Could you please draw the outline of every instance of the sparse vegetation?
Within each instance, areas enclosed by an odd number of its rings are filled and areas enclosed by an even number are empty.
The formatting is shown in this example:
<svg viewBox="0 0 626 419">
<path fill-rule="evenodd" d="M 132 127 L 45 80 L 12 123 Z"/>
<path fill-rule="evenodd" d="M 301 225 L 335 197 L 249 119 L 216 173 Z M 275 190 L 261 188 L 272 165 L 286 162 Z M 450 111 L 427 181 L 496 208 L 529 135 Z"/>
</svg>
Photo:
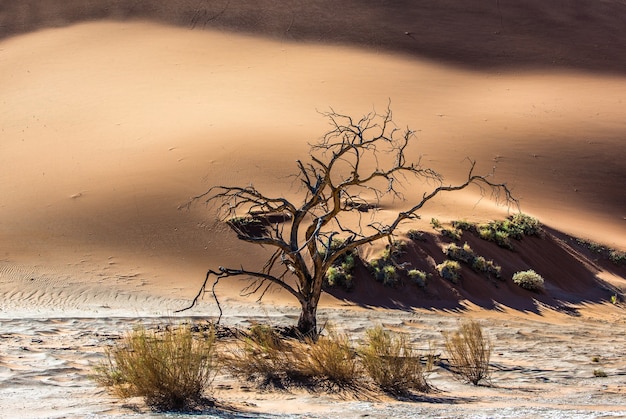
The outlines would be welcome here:
<svg viewBox="0 0 626 419">
<path fill-rule="evenodd" d="M 594 369 L 593 373 L 594 377 L 603 378 L 604 378 L 608 376 L 606 372 L 602 369 Z"/>
<path fill-rule="evenodd" d="M 448 258 L 462 262 L 470 264 L 476 256 L 470 246 L 466 242 L 463 246 L 459 246 L 453 243 L 449 245 L 444 248 L 444 252 Z"/>
<path fill-rule="evenodd" d="M 392 286 L 398 283 L 398 276 L 397 271 L 395 266 L 391 265 L 385 265 L 382 270 L 383 274 L 383 281 L 382 281 L 384 285 Z"/>
<path fill-rule="evenodd" d="M 590 250 L 591 252 L 604 257 L 613 263 L 617 265 L 626 265 L 626 252 L 615 249 L 590 240 L 582 239 L 579 238 L 575 240 L 579 245 L 583 246 Z"/>
<path fill-rule="evenodd" d="M 406 253 L 406 242 L 399 240 L 397 240 L 386 246 L 381 256 L 383 260 L 387 261 L 396 259 Z"/>
<path fill-rule="evenodd" d="M 608 248 L 604 246 L 599 243 L 589 240 L 578 238 L 580 239 L 576 239 L 577 243 L 589 249 L 592 253 L 596 253 L 599 254 L 608 251 Z"/>
<path fill-rule="evenodd" d="M 475 230 L 476 226 L 476 224 L 465 220 L 456 220 L 451 223 L 454 228 L 464 231 L 471 231 Z"/>
<path fill-rule="evenodd" d="M 426 287 L 428 278 L 428 274 L 425 272 L 420 270 L 414 269 L 412 269 L 408 271 L 408 275 L 412 282 L 422 288 Z"/>
<path fill-rule="evenodd" d="M 384 285 L 393 287 L 398 285 L 400 280 L 399 271 L 404 268 L 397 266 L 396 259 L 405 252 L 406 243 L 400 241 L 396 241 L 386 247 L 379 258 L 371 260 L 368 264 L 368 268 L 372 273 L 374 277 L 378 282 L 382 282 Z"/>
<path fill-rule="evenodd" d="M 444 252 L 449 259 L 461 262 L 467 264 L 476 272 L 483 272 L 496 277 L 496 278 L 500 278 L 501 274 L 501 267 L 490 260 L 486 260 L 483 256 L 477 256 L 468 244 L 466 242 L 462 247 L 452 243 L 444 248 Z"/>
<path fill-rule="evenodd" d="M 404 335 L 393 334 L 379 326 L 366 331 L 366 340 L 359 350 L 363 365 L 366 372 L 376 385 L 384 391 L 396 395 L 402 395 L 412 390 L 427 391 L 430 387 L 426 381 L 424 368 L 419 355 L 415 353 L 409 345 Z"/>
<path fill-rule="evenodd" d="M 491 260 L 487 260 L 481 256 L 476 256 L 473 260 L 471 264 L 472 269 L 477 272 L 484 272 L 497 278 L 501 279 L 501 267 Z"/>
<path fill-rule="evenodd" d="M 609 260 L 614 263 L 618 265 L 626 265 L 626 252 L 625 252 L 612 249 L 610 250 L 609 251 Z"/>
<path fill-rule="evenodd" d="M 517 238 L 521 238 L 522 235 L 529 236 L 537 236 L 541 237 L 544 233 L 542 225 L 538 219 L 522 213 L 518 213 L 509 218 L 511 223 L 511 228 L 517 232 L 519 232 L 513 237 Z"/>
<path fill-rule="evenodd" d="M 498 226 L 491 223 L 488 224 L 482 224 L 478 226 L 478 233 L 480 238 L 484 240 L 495 242 L 498 246 L 511 250 L 513 249 L 512 241 L 511 243 L 508 232 L 500 230 L 498 230 Z"/>
<path fill-rule="evenodd" d="M 445 347 L 449 357 L 450 369 L 455 375 L 468 382 L 477 385 L 482 381 L 488 380 L 490 376 L 490 370 L 489 363 L 491 352 L 491 345 L 487 336 L 485 336 L 479 323 L 472 321 L 468 321 L 461 324 L 457 331 L 450 333 L 443 333 L 445 340 Z"/>
<path fill-rule="evenodd" d="M 202 403 L 205 392 L 218 370 L 215 353 L 215 335 L 212 329 L 203 335 L 192 333 L 190 326 L 169 327 L 162 331 L 153 331 L 140 328 L 127 334 L 119 344 L 105 350 L 106 361 L 96 368 L 95 378 L 98 383 L 109 388 L 117 395 L 123 398 L 134 397 L 142 397 L 148 406 L 160 411 L 186 411 L 194 408 Z"/>
<path fill-rule="evenodd" d="M 538 292 L 544 289 L 544 280 L 542 276 L 537 273 L 533 270 L 528 270 L 524 271 L 517 272 L 513 275 L 512 279 L 514 283 L 522 288 L 532 291 Z"/>
<path fill-rule="evenodd" d="M 446 260 L 440 264 L 435 267 L 441 277 L 452 282 L 452 283 L 457 284 L 461 277 L 461 264 L 457 261 L 450 260 Z"/>
<path fill-rule="evenodd" d="M 424 232 L 414 229 L 410 229 L 407 233 L 407 237 L 411 240 L 415 242 L 419 241 L 423 241 L 425 240 L 425 236 Z"/>
<path fill-rule="evenodd" d="M 477 225 L 477 231 L 480 238 L 494 242 L 499 246 L 507 249 L 512 250 L 513 246 L 511 239 L 521 240 L 525 236 L 537 236 L 541 237 L 544 233 L 540 222 L 534 218 L 522 213 L 519 213 L 504 220 L 490 222 L 486 224 Z"/>
<path fill-rule="evenodd" d="M 454 241 L 457 241 L 461 239 L 462 235 L 462 230 L 454 228 L 442 228 L 441 230 L 441 234 L 445 237 L 446 237 Z"/>
<path fill-rule="evenodd" d="M 353 287 L 353 271 L 355 267 L 358 256 L 357 252 L 353 251 L 344 255 L 337 259 L 335 263 L 327 270 L 325 280 L 325 285 L 330 286 L 338 286 L 348 290 Z"/>
</svg>

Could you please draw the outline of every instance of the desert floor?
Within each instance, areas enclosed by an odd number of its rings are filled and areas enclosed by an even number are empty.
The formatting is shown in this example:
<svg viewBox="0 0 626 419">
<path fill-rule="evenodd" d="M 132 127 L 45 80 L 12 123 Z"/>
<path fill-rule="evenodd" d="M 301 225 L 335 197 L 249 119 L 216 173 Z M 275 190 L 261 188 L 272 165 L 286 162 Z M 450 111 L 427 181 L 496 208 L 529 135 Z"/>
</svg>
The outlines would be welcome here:
<svg viewBox="0 0 626 419">
<path fill-rule="evenodd" d="M 377 324 L 408 333 L 417 348 L 442 347 L 441 331 L 453 329 L 462 317 L 479 319 L 494 342 L 492 387 L 473 387 L 455 381 L 445 370 L 435 370 L 430 377 L 438 391 L 413 401 L 397 401 L 388 397 L 257 391 L 224 376 L 214 395 L 232 408 L 215 414 L 236 417 L 419 417 L 626 417 L 626 321 L 623 304 L 610 304 L 609 298 L 626 292 L 625 268 L 610 265 L 569 238 L 576 237 L 626 251 L 626 116 L 625 7 L 622 1 L 540 2 L 478 2 L 473 6 L 448 2 L 373 4 L 347 1 L 335 7 L 327 1 L 297 2 L 126 2 L 35 1 L 0 4 L 0 417 L 171 416 L 151 414 L 137 401 L 118 401 L 88 379 L 92 366 L 103 358 L 103 348 L 138 323 L 154 324 L 214 318 L 217 309 L 209 298 L 183 315 L 172 314 L 192 300 L 209 266 L 261 266 L 268 253 L 239 242 L 212 209 L 198 204 L 185 211 L 178 208 L 214 184 L 254 185 L 272 195 L 294 197 L 298 192 L 289 176 L 329 125 L 320 113 L 332 109 L 355 117 L 391 106 L 396 124 L 417 131 L 410 155 L 443 174 L 447 182 L 463 181 L 468 169 L 467 157 L 511 187 L 523 211 L 540 219 L 550 232 L 547 240 L 528 239 L 515 254 L 493 249 L 507 275 L 526 266 L 544 274 L 548 287 L 541 297 L 510 286 L 489 289 L 469 280 L 457 290 L 457 300 L 396 299 L 407 290 L 369 288 L 353 294 L 337 292 L 323 297 L 319 317 L 360 338 L 366 328 Z M 298 313 L 286 295 L 271 292 L 261 305 L 240 296 L 241 281 L 220 285 L 226 324 L 245 326 L 253 320 L 292 325 Z M 429 219 L 486 221 L 504 217 L 515 209 L 500 206 L 477 189 L 443 196 L 422 211 L 423 224 L 405 225 L 429 231 Z M 383 218 L 404 207 L 404 202 L 386 200 L 377 214 Z M 407 203 L 421 195 L 420 185 L 405 184 Z M 594 378 L 595 369 L 603 369 L 609 377 Z M 442 245 L 433 237 L 430 249 Z"/>
</svg>

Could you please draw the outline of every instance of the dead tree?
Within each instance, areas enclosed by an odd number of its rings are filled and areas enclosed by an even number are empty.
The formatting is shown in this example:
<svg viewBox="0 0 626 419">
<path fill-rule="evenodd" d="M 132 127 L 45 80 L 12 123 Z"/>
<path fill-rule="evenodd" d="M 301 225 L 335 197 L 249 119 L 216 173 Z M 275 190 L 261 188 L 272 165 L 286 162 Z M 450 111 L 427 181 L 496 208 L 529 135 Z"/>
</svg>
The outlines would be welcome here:
<svg viewBox="0 0 626 419">
<path fill-rule="evenodd" d="M 210 277 L 214 278 L 212 291 L 221 279 L 236 276 L 247 276 L 251 281 L 244 294 L 260 293 L 261 298 L 271 285 L 280 286 L 296 298 L 302 307 L 297 327 L 301 333 L 314 335 L 317 331 L 316 314 L 326 273 L 337 259 L 367 243 L 391 237 L 403 221 L 416 218 L 419 210 L 428 202 L 443 192 L 462 190 L 473 184 L 479 186 L 483 192 L 490 191 L 497 199 L 514 202 L 507 184 L 492 181 L 492 174 L 478 175 L 474 173 L 475 162 L 470 161 L 466 180 L 457 184 L 445 184 L 441 175 L 418 162 L 407 162 L 407 148 L 415 135 L 410 129 L 400 130 L 393 125 L 391 109 L 382 114 L 373 112 L 356 121 L 349 116 L 339 114 L 332 110 L 323 114 L 330 121 L 331 129 L 316 143 L 311 145 L 308 162 L 296 161 L 298 172 L 294 176 L 301 187 L 301 199 L 297 202 L 285 198 L 265 195 L 253 186 L 215 186 L 199 196 L 193 197 L 187 205 L 196 201 L 219 202 L 221 219 L 229 224 L 240 240 L 273 249 L 271 254 L 262 269 L 252 269 L 220 267 L 216 270 L 209 270 L 201 287 L 188 309 L 194 306 L 210 285 Z M 374 207 L 384 195 L 390 195 L 403 200 L 399 185 L 411 182 L 411 177 L 430 187 L 417 202 L 410 204 L 386 223 L 377 220 L 375 210 L 369 222 L 364 220 L 363 211 Z"/>
</svg>

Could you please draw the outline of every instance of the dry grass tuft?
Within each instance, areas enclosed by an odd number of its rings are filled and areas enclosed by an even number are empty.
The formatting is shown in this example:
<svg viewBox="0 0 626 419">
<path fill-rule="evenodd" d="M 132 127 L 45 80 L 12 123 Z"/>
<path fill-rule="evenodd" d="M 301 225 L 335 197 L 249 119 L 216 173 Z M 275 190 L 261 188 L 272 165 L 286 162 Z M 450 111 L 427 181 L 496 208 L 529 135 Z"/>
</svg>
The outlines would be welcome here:
<svg viewBox="0 0 626 419">
<path fill-rule="evenodd" d="M 341 387 L 354 385 L 359 377 L 359 364 L 355 352 L 347 335 L 343 334 L 339 334 L 331 330 L 327 336 L 320 336 L 316 342 L 309 342 L 308 355 L 302 365 L 302 370 L 310 370 L 310 375 L 316 378 L 328 381 Z"/>
<path fill-rule="evenodd" d="M 221 361 L 226 369 L 235 376 L 242 377 L 248 380 L 260 381 L 262 386 L 271 386 L 283 388 L 288 380 L 298 376 L 297 367 L 299 354 L 293 348 L 294 342 L 284 338 L 274 329 L 265 325 L 255 325 L 248 332 L 246 336 L 235 344 L 221 355 Z"/>
<path fill-rule="evenodd" d="M 430 387 L 426 380 L 420 357 L 411 348 L 403 335 L 396 335 L 384 330 L 381 326 L 366 331 L 366 342 L 361 346 L 359 351 L 362 363 L 366 372 L 376 385 L 384 391 L 396 395 L 407 394 L 410 390 L 427 391 Z"/>
<path fill-rule="evenodd" d="M 96 368 L 95 378 L 98 383 L 110 388 L 117 395 L 123 398 L 134 397 L 143 397 L 147 405 L 159 411 L 190 411 L 204 401 L 203 393 L 210 385 L 218 369 L 215 354 L 215 334 L 213 330 L 201 335 L 192 333 L 189 326 L 168 328 L 161 332 L 148 330 L 141 328 L 128 333 L 119 344 L 105 351 L 107 360 Z"/>
<path fill-rule="evenodd" d="M 291 385 L 315 386 L 324 383 L 328 383 L 343 387 L 355 384 L 359 376 L 358 370 L 359 366 L 348 336 L 331 332 L 326 336 L 321 336 L 315 341 L 310 339 L 300 340 L 284 338 L 269 326 L 254 326 L 244 340 L 236 343 L 230 351 L 222 356 L 224 365 L 233 375 L 259 381 L 262 386 L 271 386 L 282 388 Z"/>
<path fill-rule="evenodd" d="M 489 339 L 484 335 L 480 324 L 474 321 L 468 321 L 461 324 L 458 330 L 452 333 L 443 332 L 445 343 L 445 347 L 449 357 L 451 371 L 462 379 L 475 385 L 477 385 L 482 381 L 488 380 L 490 376 L 489 362 L 491 353 L 491 345 Z"/>
</svg>

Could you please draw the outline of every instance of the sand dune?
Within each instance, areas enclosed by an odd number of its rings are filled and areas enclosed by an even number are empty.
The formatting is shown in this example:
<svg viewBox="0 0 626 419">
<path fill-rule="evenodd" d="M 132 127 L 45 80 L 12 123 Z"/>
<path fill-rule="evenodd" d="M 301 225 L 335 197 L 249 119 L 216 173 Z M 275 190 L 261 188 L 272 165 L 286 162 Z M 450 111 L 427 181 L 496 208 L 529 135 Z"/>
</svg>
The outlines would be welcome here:
<svg viewBox="0 0 626 419">
<path fill-rule="evenodd" d="M 529 343 L 519 354 L 503 348 L 497 358 L 497 389 L 467 389 L 440 375 L 434 379 L 443 390 L 444 415 L 460 415 L 459 399 L 493 415 L 504 406 L 512 406 L 504 416 L 532 416 L 568 407 L 568 414 L 586 418 L 594 409 L 623 416 L 624 364 L 619 362 L 624 309 L 601 302 L 624 288 L 624 269 L 605 266 L 564 235 L 569 233 L 626 251 L 626 87 L 621 2 L 603 2 L 601 6 L 527 4 L 527 8 L 501 1 L 500 10 L 486 3 L 475 7 L 433 3 L 416 9 L 399 2 L 393 7 L 344 3 L 333 14 L 325 2 L 307 2 L 307 14 L 329 19 L 301 19 L 289 5 L 243 2 L 178 4 L 131 2 L 48 2 L 29 1 L 0 4 L 0 191 L 0 393 L 15 415 L 36 417 L 60 415 L 127 414 L 126 410 L 87 381 L 88 364 L 101 356 L 101 344 L 111 343 L 110 336 L 148 316 L 162 321 L 190 301 L 209 266 L 263 263 L 264 251 L 240 244 L 209 207 L 177 208 L 214 184 L 254 185 L 272 195 L 296 196 L 289 173 L 328 127 L 320 112 L 330 109 L 357 116 L 391 104 L 397 124 L 418 130 L 411 154 L 455 182 L 466 176 L 467 156 L 511 186 L 523 209 L 550 227 L 547 241 L 526 241 L 514 256 L 496 250 L 508 275 L 531 261 L 549 273 L 548 294 L 538 297 L 507 286 L 487 290 L 478 276 L 458 291 L 443 283 L 432 287 L 440 302 L 402 298 L 403 291 L 369 287 L 349 296 L 338 292 L 323 299 L 328 318 L 357 334 L 376 322 L 433 336 L 456 321 L 460 314 L 411 314 L 410 308 L 429 306 L 457 310 L 495 323 L 490 330 L 506 348 Z M 506 216 L 507 210 L 472 190 L 440 198 L 422 212 L 423 218 L 487 220 Z M 245 324 L 259 313 L 252 301 L 237 297 L 241 282 L 221 289 L 229 323 Z M 582 322 L 593 349 L 605 355 L 612 376 L 604 385 L 590 378 L 589 345 L 570 344 Z M 342 405 L 354 418 L 366 411 L 384 418 L 393 407 L 410 416 L 419 410 L 415 404 L 386 402 L 378 407 L 371 403 L 352 402 Z M 269 294 L 263 313 L 275 322 L 292 322 L 296 313 L 282 294 Z M 268 396 L 252 411 L 299 414 L 276 396 Z M 297 395 L 321 417 L 334 412 L 331 399 Z M 215 305 L 207 299 L 192 314 L 215 316 Z M 36 394 L 45 400 L 40 409 L 24 406 L 21 400 Z M 384 217 L 404 203 L 386 200 L 379 216 Z M 547 344 L 552 350 L 545 369 L 536 363 Z M 593 388 L 593 398 L 583 402 L 576 386 Z M 408 201 L 420 194 L 420 185 L 406 184 Z M 441 243 L 431 238 L 428 257 L 440 252 Z M 224 392 L 240 404 L 250 395 Z M 537 394 L 556 393 L 552 400 L 538 403 Z M 68 388 L 75 400 L 71 405 L 59 394 Z M 438 415 L 432 404 L 420 407 L 426 415 Z M 341 10 L 355 17 L 342 26 Z M 554 309 L 584 314 L 569 318 Z M 100 403 L 96 409 L 83 406 L 94 398 Z M 469 238 L 475 250 L 487 246 Z"/>
<path fill-rule="evenodd" d="M 292 162 L 306 154 L 307 144 L 323 134 L 326 122 L 315 110 L 335 109 L 357 115 L 385 106 L 390 98 L 397 123 L 417 128 L 419 142 L 415 153 L 452 180 L 462 177 L 466 168 L 461 163 L 466 156 L 477 160 L 484 171 L 496 165 L 498 178 L 507 181 L 521 200 L 523 209 L 559 229 L 622 248 L 626 247 L 625 199 L 622 184 L 626 172 L 623 143 L 625 84 L 622 79 L 576 74 L 483 74 L 451 69 L 430 63 L 348 49 L 298 45 L 216 33 L 187 31 L 146 24 L 93 23 L 28 35 L 3 42 L 2 73 L 9 82 L 3 85 L 3 186 L 6 191 L 2 214 L 10 253 L 20 248 L 35 252 L 58 249 L 59 245 L 120 247 L 161 256 L 174 253 L 206 258 L 203 242 L 208 236 L 195 225 L 212 214 L 182 213 L 175 208 L 210 185 L 226 182 L 271 187 L 278 193 L 289 193 L 290 182 L 278 180 L 295 170 Z M 441 204 L 443 214 L 473 216 L 474 199 L 461 206 L 457 200 Z"/>
<path fill-rule="evenodd" d="M 394 51 L 468 68 L 488 69 L 575 69 L 606 73 L 624 74 L 626 63 L 623 52 L 626 47 L 626 30 L 623 24 L 626 13 L 626 6 L 622 0 L 555 0 L 548 3 L 541 0 L 527 0 L 522 3 L 510 0 L 461 2 L 453 0 L 376 2 L 319 0 L 303 2 L 291 0 L 161 0 L 102 0 L 86 2 L 79 0 L 26 0 L 18 2 L 4 2 L 0 7 L 0 36 L 4 37 L 45 28 L 66 26 L 71 24 L 104 19 L 118 20 L 147 19 L 191 29 L 215 29 L 267 36 L 277 39 L 331 44 L 356 45 L 383 52 Z"/>
</svg>

